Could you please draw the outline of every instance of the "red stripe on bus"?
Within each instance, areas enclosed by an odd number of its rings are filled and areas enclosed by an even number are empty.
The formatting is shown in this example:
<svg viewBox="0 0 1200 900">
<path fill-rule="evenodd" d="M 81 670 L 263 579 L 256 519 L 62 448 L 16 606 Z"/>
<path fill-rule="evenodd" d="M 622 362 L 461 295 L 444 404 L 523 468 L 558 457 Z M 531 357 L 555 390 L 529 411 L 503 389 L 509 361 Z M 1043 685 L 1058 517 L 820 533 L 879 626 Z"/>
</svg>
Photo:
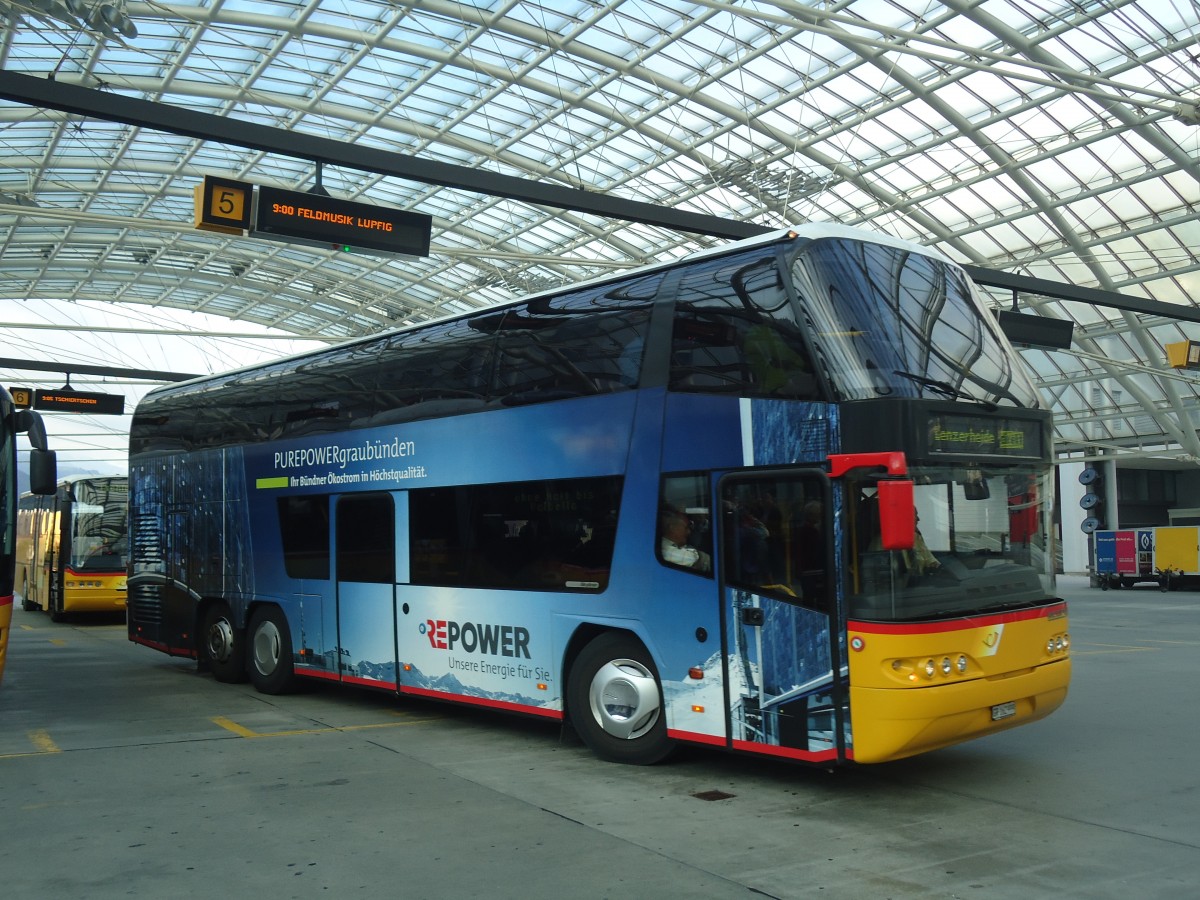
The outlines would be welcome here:
<svg viewBox="0 0 1200 900">
<path fill-rule="evenodd" d="M 455 702 L 529 714 L 556 720 L 563 718 L 561 711 L 496 700 L 421 688 L 409 687 L 401 685 L 400 690 L 401 694 L 406 694 L 444 700 L 451 700 Z"/>
<path fill-rule="evenodd" d="M 398 686 L 395 682 L 376 680 L 347 675 L 342 677 L 342 683 L 381 689 L 386 689 L 392 691 L 396 691 Z"/>
<path fill-rule="evenodd" d="M 733 749 L 762 755 L 816 762 L 825 761 L 835 761 L 837 757 L 837 752 L 835 748 L 819 751 L 810 751 L 793 748 L 746 741 L 734 740 L 732 743 Z"/>
<path fill-rule="evenodd" d="M 165 642 L 151 640 L 137 635 L 130 636 L 131 641 L 137 643 L 165 652 L 173 656 L 180 656 L 192 658 L 196 658 L 196 653 L 194 649 L 188 648 L 173 647 Z"/>
<path fill-rule="evenodd" d="M 338 673 L 322 669 L 311 669 L 298 666 L 294 667 L 295 675 L 338 682 L 342 681 Z"/>
<path fill-rule="evenodd" d="M 1045 607 L 979 616 L 966 616 L 946 621 L 889 623 L 879 622 L 847 621 L 847 631 L 881 634 L 919 634 L 947 632 L 1014 622 L 1065 616 L 1067 607 L 1065 603 Z"/>
<path fill-rule="evenodd" d="M 726 740 L 723 736 L 689 732 L 672 729 L 668 729 L 667 734 L 669 738 L 691 743 L 702 744 L 726 748 Z"/>
<path fill-rule="evenodd" d="M 0 596 L 0 606 L 12 605 L 13 601 L 13 596 Z"/>
</svg>

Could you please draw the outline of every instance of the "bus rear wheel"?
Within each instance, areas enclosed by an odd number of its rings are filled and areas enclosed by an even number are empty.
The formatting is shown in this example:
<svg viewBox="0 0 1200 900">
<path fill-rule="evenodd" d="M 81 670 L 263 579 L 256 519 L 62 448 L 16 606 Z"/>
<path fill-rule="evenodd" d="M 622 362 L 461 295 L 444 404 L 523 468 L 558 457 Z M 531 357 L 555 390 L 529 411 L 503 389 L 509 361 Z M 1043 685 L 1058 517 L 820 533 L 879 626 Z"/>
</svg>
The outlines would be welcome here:
<svg viewBox="0 0 1200 900">
<path fill-rule="evenodd" d="M 286 693 L 293 689 L 295 681 L 290 628 L 284 615 L 278 607 L 264 604 L 255 610 L 248 630 L 250 655 L 249 675 L 252 683 L 259 692 L 270 694 Z"/>
<path fill-rule="evenodd" d="M 234 624 L 231 609 L 222 600 L 210 605 L 205 612 L 201 633 L 203 660 L 218 681 L 226 683 L 237 683 L 245 680 L 245 664 L 243 637 Z"/>
<path fill-rule="evenodd" d="M 595 639 L 584 648 L 572 666 L 567 694 L 568 708 L 572 723 L 584 742 L 597 756 L 608 761 L 649 766 L 664 759 L 673 749 L 673 743 L 667 736 L 661 686 L 652 659 L 640 641 L 626 634 L 610 632 Z"/>
</svg>

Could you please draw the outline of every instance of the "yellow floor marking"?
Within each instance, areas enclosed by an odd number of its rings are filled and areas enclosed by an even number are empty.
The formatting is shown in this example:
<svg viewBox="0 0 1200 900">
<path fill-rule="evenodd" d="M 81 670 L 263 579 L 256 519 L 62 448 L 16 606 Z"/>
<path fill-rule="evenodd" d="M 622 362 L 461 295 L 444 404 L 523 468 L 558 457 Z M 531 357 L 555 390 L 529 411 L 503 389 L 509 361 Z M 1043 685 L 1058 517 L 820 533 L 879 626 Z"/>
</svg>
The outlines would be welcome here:
<svg viewBox="0 0 1200 900">
<path fill-rule="evenodd" d="M 298 735 L 356 731 L 361 730 L 397 727 L 420 724 L 437 720 L 442 717 L 430 717 L 418 719 L 410 719 L 400 722 L 374 723 L 362 725 L 334 726 L 306 729 L 296 729 L 262 733 L 256 732 L 225 717 L 218 716 L 211 719 L 215 724 L 244 738 L 266 738 Z"/>
<path fill-rule="evenodd" d="M 50 643 L 57 646 L 66 646 L 68 642 L 64 639 L 50 639 Z"/>
<path fill-rule="evenodd" d="M 28 732 L 29 740 L 43 753 L 58 753 L 62 752 L 45 730 L 39 729 Z"/>
<path fill-rule="evenodd" d="M 242 737 L 255 737 L 259 736 L 257 733 L 245 728 L 226 718 L 217 716 L 212 718 L 212 721 L 219 726 L 235 733 Z"/>
<path fill-rule="evenodd" d="M 0 754 L 0 759 L 10 759 L 62 753 L 62 751 L 45 730 L 38 729 L 27 732 L 27 737 L 37 750 L 28 752 L 5 754 Z"/>
<path fill-rule="evenodd" d="M 1079 645 L 1073 645 L 1070 652 L 1072 656 L 1093 655 L 1118 653 L 1154 652 L 1161 648 L 1149 647 L 1141 647 L 1126 645 L 1094 644 L 1088 646 L 1099 649 L 1081 649 Z"/>
</svg>

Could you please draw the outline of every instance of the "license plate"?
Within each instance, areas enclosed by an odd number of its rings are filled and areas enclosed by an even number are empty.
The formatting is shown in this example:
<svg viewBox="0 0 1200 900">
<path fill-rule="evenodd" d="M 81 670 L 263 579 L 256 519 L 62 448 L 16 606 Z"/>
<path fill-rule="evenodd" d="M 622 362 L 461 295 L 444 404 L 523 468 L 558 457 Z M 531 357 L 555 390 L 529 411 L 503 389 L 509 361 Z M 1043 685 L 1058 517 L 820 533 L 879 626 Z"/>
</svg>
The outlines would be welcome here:
<svg viewBox="0 0 1200 900">
<path fill-rule="evenodd" d="M 993 721 L 998 721 L 1015 715 L 1016 711 L 1016 706 L 1015 701 L 1004 702 L 991 707 L 991 717 Z"/>
</svg>

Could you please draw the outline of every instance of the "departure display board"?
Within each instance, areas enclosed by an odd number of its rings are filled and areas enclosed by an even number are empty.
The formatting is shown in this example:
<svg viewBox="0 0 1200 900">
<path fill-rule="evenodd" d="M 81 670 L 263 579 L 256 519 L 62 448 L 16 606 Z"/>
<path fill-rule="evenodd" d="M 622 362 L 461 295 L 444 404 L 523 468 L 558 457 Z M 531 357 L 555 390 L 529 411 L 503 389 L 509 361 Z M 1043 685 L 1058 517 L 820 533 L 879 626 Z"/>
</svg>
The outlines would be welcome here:
<svg viewBox="0 0 1200 900">
<path fill-rule="evenodd" d="M 1040 422 L 1007 418 L 1002 416 L 987 418 L 956 413 L 939 413 L 930 414 L 929 450 L 936 454 L 1003 456 L 1038 458 L 1044 454 L 1043 430 Z"/>
<path fill-rule="evenodd" d="M 431 216 L 314 194 L 259 186 L 254 228 L 257 235 L 278 240 L 294 240 L 336 248 L 416 256 L 428 256 L 432 221 Z"/>
<path fill-rule="evenodd" d="M 41 411 L 50 411 L 120 415 L 124 413 L 124 395 L 89 392 L 82 392 L 65 389 L 45 390 L 37 388 L 34 392 L 34 409 Z"/>
</svg>

